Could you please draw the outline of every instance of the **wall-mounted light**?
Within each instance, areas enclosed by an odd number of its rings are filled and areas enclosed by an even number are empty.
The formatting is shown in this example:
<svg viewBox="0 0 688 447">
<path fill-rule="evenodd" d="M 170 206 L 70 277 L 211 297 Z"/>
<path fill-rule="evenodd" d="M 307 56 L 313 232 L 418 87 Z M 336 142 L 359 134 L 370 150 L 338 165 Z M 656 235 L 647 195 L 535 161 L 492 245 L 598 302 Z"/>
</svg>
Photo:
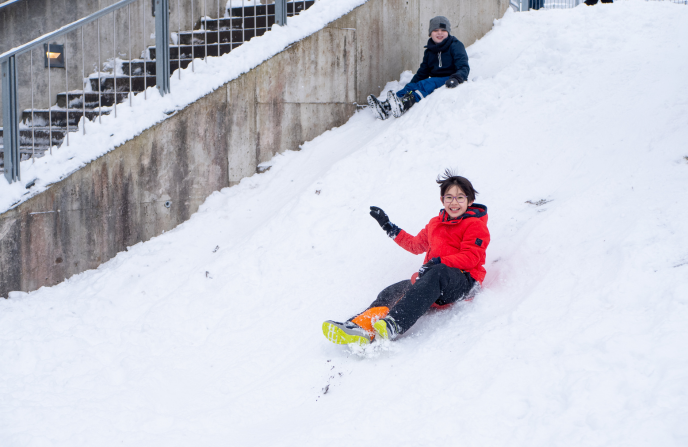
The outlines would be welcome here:
<svg viewBox="0 0 688 447">
<path fill-rule="evenodd" d="M 54 44 L 44 44 L 44 55 L 45 67 L 56 68 L 65 68 L 64 57 L 64 45 Z"/>
</svg>

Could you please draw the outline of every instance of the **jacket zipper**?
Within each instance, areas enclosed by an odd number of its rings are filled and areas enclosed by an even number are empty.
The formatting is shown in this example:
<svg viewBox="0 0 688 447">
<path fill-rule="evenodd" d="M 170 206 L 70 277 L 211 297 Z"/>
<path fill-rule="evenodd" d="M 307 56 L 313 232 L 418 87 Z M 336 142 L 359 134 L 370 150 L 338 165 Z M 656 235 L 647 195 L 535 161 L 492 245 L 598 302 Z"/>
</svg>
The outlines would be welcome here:
<svg viewBox="0 0 688 447">
<path fill-rule="evenodd" d="M 440 52 L 438 53 L 439 61 L 439 67 L 442 68 L 442 62 L 441 55 L 442 57 L 442 52 Z"/>
</svg>

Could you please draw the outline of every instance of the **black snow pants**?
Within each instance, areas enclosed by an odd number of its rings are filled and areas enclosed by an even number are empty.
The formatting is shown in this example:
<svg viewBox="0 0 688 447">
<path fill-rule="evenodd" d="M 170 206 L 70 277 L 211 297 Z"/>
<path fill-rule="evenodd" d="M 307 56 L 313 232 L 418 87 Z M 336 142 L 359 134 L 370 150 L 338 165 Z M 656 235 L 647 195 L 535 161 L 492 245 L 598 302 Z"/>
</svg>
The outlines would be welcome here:
<svg viewBox="0 0 688 447">
<path fill-rule="evenodd" d="M 414 285 L 410 280 L 404 280 L 389 286 L 380 292 L 377 298 L 368 308 L 383 307 L 389 308 L 389 316 L 393 317 L 399 327 L 401 333 L 406 332 L 424 314 L 429 310 L 433 303 L 440 305 L 450 304 L 467 298 L 469 293 L 475 284 L 475 280 L 468 274 L 457 268 L 452 268 L 443 264 L 439 264 L 426 271 L 424 275 L 416 280 Z"/>
</svg>

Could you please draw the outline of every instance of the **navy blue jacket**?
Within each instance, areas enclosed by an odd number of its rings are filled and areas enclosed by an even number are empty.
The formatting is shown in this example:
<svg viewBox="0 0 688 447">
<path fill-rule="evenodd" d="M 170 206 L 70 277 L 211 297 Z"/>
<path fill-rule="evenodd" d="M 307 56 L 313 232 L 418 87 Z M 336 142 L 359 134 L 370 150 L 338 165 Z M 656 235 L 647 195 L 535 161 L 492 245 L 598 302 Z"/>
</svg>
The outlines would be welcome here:
<svg viewBox="0 0 688 447">
<path fill-rule="evenodd" d="M 456 37 L 449 35 L 446 39 L 439 44 L 436 44 L 429 38 L 424 55 L 423 60 L 417 72 L 411 81 L 413 83 L 432 77 L 446 77 L 455 74 L 461 77 L 464 81 L 468 79 L 469 72 L 468 57 L 464 45 Z"/>
</svg>

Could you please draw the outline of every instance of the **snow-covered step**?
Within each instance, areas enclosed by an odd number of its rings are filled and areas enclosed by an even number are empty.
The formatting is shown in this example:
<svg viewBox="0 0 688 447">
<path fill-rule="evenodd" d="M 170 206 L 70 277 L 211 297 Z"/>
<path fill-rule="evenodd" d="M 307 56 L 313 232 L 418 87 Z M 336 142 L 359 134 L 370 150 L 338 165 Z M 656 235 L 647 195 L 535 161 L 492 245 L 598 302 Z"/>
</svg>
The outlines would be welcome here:
<svg viewBox="0 0 688 447">
<path fill-rule="evenodd" d="M 156 76 L 156 60 L 150 60 L 146 61 L 139 59 L 138 60 L 126 61 L 122 62 L 121 70 L 125 75 L 129 75 L 131 65 L 131 76 L 141 76 L 145 71 L 147 75 Z M 172 73 L 178 69 L 180 65 L 182 68 L 186 68 L 191 62 L 191 58 L 182 58 L 180 59 L 172 59 L 170 62 L 170 72 Z"/>
<path fill-rule="evenodd" d="M 22 162 L 31 158 L 42 158 L 49 149 L 48 147 L 42 147 L 20 146 L 20 158 Z M 0 141 L 0 173 L 4 173 L 4 146 Z"/>
<path fill-rule="evenodd" d="M 69 98 L 69 109 L 79 109 L 83 107 L 84 97 L 86 102 L 85 107 L 87 109 L 94 109 L 100 107 L 107 106 L 108 107 L 114 105 L 115 97 L 115 93 L 101 93 L 100 95 L 96 92 L 69 92 L 69 94 L 65 93 L 61 93 L 57 95 L 57 106 L 63 109 L 67 107 L 67 94 Z M 118 103 L 123 102 L 128 96 L 128 92 L 116 93 L 117 101 Z M 128 78 L 120 78 L 118 76 L 118 88 L 120 80 L 121 79 L 128 85 Z M 100 97 L 100 104 L 99 101 L 99 95 Z"/>
<path fill-rule="evenodd" d="M 220 19 L 219 22 L 221 31 L 225 30 L 228 31 L 231 29 L 238 30 L 249 28 L 264 28 L 266 23 L 266 18 L 263 14 L 263 16 L 254 17 L 252 16 Z M 217 19 L 211 19 L 203 20 L 202 18 L 201 23 L 207 31 L 217 31 L 218 21 Z M 275 16 L 270 14 L 267 18 L 268 28 L 275 24 Z"/>
<path fill-rule="evenodd" d="M 27 128 L 22 128 L 19 130 L 20 142 L 20 148 L 27 148 L 46 146 L 48 145 L 48 139 L 51 129 L 48 127 L 40 127 Z M 66 134 L 66 128 L 60 127 L 52 127 L 52 140 L 53 144 L 61 144 Z M 3 129 L 0 127 L 0 142 L 2 141 L 3 133 Z"/>
<path fill-rule="evenodd" d="M 142 92 L 148 87 L 156 84 L 156 76 L 117 76 L 116 78 L 110 74 L 102 74 L 100 78 L 100 83 L 98 78 L 90 78 L 89 80 L 93 91 L 96 92 L 100 91 L 103 92 L 111 93 L 115 92 L 115 85 L 117 92 L 127 92 L 131 91 L 136 92 Z"/>
<path fill-rule="evenodd" d="M 179 33 L 179 44 L 183 46 L 198 45 L 203 45 L 207 41 L 208 44 L 214 44 L 218 42 L 218 37 L 221 43 L 228 43 L 230 42 L 239 44 L 244 42 L 255 36 L 264 34 L 266 30 L 264 23 L 257 27 L 259 33 L 255 34 L 253 24 L 247 24 L 244 30 L 240 28 L 230 31 L 207 31 L 191 31 Z"/>
<path fill-rule="evenodd" d="M 206 45 L 202 44 L 197 45 L 170 45 L 170 56 L 171 60 L 180 59 L 191 59 L 193 54 L 193 58 L 203 58 L 205 55 Z M 230 43 L 221 43 L 219 51 L 221 55 L 229 53 L 233 49 L 241 45 L 241 41 Z M 207 45 L 207 56 L 218 56 L 218 43 Z M 261 35 L 265 33 L 265 30 L 257 30 L 257 33 L 252 30 L 245 30 L 246 40 L 249 40 L 256 35 Z M 149 56 L 152 60 L 156 59 L 156 47 L 149 47 Z"/>
<path fill-rule="evenodd" d="M 227 7 L 227 12 L 230 17 L 264 16 L 267 15 L 275 15 L 275 4 L 249 6 L 241 7 L 241 0 L 236 0 L 236 7 L 234 1 L 231 8 Z M 297 14 L 313 5 L 315 2 L 312 0 L 307 1 L 287 2 L 287 15 L 293 15 Z"/>
<path fill-rule="evenodd" d="M 28 110 L 23 110 L 21 125 L 29 127 L 33 126 L 42 127 L 47 127 L 49 122 L 56 127 L 66 127 L 68 121 L 70 126 L 76 127 L 84 114 L 83 110 L 75 109 L 55 109 L 50 110 L 44 109 L 40 109 Z M 85 114 L 87 119 L 92 120 L 99 116 L 99 111 L 86 109 Z M 105 108 L 100 111 L 104 115 L 109 114 L 109 108 Z"/>
<path fill-rule="evenodd" d="M 23 161 L 33 157 L 39 158 L 45 155 L 45 153 L 49 151 L 47 144 L 44 146 L 37 146 L 39 145 L 31 146 L 20 146 L 20 150 L 21 160 Z M 58 145 L 62 144 L 62 140 L 53 140 L 53 145 Z"/>
</svg>

